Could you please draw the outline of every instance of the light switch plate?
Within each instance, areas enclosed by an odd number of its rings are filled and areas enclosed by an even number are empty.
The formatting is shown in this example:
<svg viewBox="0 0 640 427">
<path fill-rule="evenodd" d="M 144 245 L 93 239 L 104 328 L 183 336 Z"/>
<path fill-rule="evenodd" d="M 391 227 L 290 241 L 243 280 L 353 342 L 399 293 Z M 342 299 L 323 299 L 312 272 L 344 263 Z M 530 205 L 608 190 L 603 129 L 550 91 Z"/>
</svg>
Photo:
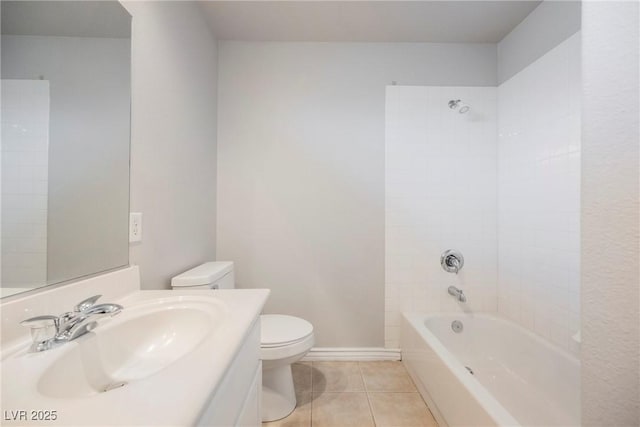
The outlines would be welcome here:
<svg viewBox="0 0 640 427">
<path fill-rule="evenodd" d="M 130 213 L 129 232 L 129 243 L 138 242 L 142 242 L 142 213 L 136 213 L 132 212 Z"/>
</svg>

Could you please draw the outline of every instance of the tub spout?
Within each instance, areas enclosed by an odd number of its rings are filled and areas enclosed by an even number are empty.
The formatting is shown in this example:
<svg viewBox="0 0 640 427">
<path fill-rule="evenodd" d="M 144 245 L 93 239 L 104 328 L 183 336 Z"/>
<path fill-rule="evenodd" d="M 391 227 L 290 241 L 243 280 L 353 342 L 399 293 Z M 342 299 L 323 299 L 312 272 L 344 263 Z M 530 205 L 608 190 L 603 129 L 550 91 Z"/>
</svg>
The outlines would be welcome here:
<svg viewBox="0 0 640 427">
<path fill-rule="evenodd" d="M 460 302 L 466 302 L 467 299 L 462 290 L 454 286 L 449 286 L 448 291 L 449 294 L 453 296 Z"/>
</svg>

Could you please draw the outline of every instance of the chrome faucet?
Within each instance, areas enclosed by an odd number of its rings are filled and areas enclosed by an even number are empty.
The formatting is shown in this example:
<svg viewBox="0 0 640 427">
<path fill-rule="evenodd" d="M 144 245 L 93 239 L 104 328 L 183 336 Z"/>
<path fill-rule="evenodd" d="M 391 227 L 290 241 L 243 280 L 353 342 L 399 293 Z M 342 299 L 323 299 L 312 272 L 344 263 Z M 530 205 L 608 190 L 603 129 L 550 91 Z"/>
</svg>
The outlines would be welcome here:
<svg viewBox="0 0 640 427">
<path fill-rule="evenodd" d="M 462 290 L 454 286 L 449 286 L 448 291 L 449 294 L 455 297 L 460 302 L 466 302 L 467 299 Z"/>
<path fill-rule="evenodd" d="M 94 304 L 102 295 L 97 295 L 84 300 L 76 305 L 73 311 L 65 313 L 59 316 L 47 315 L 34 317 L 21 322 L 21 324 L 30 327 L 33 342 L 30 348 L 30 352 L 39 352 L 51 349 L 68 342 L 74 340 L 92 330 L 97 326 L 97 321 L 104 317 L 112 317 L 118 314 L 122 311 L 123 307 L 117 304 L 110 303 L 100 304 Z"/>
</svg>

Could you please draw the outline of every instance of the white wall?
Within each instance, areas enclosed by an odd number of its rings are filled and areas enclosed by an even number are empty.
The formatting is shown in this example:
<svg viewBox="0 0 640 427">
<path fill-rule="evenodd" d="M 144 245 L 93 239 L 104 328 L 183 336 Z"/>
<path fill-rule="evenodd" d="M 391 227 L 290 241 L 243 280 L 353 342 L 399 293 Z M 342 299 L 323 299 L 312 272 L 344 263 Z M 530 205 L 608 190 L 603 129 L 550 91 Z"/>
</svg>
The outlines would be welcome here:
<svg viewBox="0 0 640 427">
<path fill-rule="evenodd" d="M 128 251 L 127 208 L 128 204 L 127 189 L 129 185 L 129 131 L 130 111 L 129 88 L 130 41 L 125 39 L 82 37 L 11 36 L 2 35 L 2 77 L 12 79 L 47 79 L 50 83 L 50 106 L 47 250 L 47 282 L 54 283 L 128 264 Z"/>
<path fill-rule="evenodd" d="M 2 96 L 2 165 L 1 169 L 2 179 L 2 246 L 2 287 L 30 288 L 41 286 L 47 282 L 47 205 L 48 183 L 49 115 L 49 82 L 40 80 L 2 80 L 1 86 Z"/>
<path fill-rule="evenodd" d="M 580 303 L 580 38 L 579 33 L 567 39 L 499 86 L 498 91 L 499 154 L 498 175 L 499 196 L 498 239 L 499 256 L 498 267 L 498 308 L 500 313 L 578 356 L 579 346 L 570 337 L 579 331 Z"/>
<path fill-rule="evenodd" d="M 580 29 L 581 21 L 581 1 L 565 0 L 567 1 L 545 0 L 535 9 L 512 31 L 497 44 L 498 60 L 498 83 L 504 82 L 544 55 L 560 43 Z"/>
<path fill-rule="evenodd" d="M 429 87 L 391 86 L 387 88 L 386 119 L 386 153 L 385 328 L 385 346 L 398 348 L 401 312 L 421 312 L 496 311 L 496 273 L 497 251 L 496 225 L 497 211 L 496 178 L 497 173 L 496 108 L 497 92 L 495 88 L 469 87 Z M 440 256 L 446 249 L 458 249 L 464 257 L 464 267 L 457 275 L 445 272 L 440 265 Z M 467 303 L 460 303 L 446 292 L 449 285 L 455 285 L 466 293 Z M 472 108 L 465 115 L 450 109 L 447 102 L 460 99 Z"/>
<path fill-rule="evenodd" d="M 384 338 L 384 128 L 385 86 L 396 80 L 399 84 L 495 86 L 496 82 L 495 45 L 340 43 L 263 43 L 221 42 L 220 47 L 219 90 L 217 258 L 235 260 L 238 287 L 270 287 L 272 292 L 265 311 L 297 315 L 310 320 L 315 326 L 318 347 L 383 346 Z"/>
<path fill-rule="evenodd" d="M 143 289 L 169 289 L 171 277 L 195 265 L 215 258 L 216 188 L 216 105 L 217 61 L 216 42 L 204 21 L 199 8 L 193 2 L 151 2 L 123 1 L 124 5 L 133 17 L 132 42 L 132 130 L 131 153 L 131 212 L 143 212 L 143 241 L 130 247 L 130 263 L 140 265 Z"/>
<path fill-rule="evenodd" d="M 583 56 L 582 197 L 582 409 L 582 421 L 584 426 L 640 426 L 640 216 L 639 210 L 640 144 L 640 84 L 640 8 L 637 2 L 597 2 L 585 1 L 583 6 L 582 39 Z"/>
</svg>

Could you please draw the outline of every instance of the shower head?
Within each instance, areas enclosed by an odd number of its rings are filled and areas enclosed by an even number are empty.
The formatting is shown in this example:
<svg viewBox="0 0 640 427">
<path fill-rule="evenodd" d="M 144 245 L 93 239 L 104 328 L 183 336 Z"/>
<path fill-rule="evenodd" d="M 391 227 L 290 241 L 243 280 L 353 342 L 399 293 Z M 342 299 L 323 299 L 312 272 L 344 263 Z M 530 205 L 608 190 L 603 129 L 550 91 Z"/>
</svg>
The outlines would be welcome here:
<svg viewBox="0 0 640 427">
<path fill-rule="evenodd" d="M 449 108 L 454 110 L 459 108 L 458 112 L 461 114 L 467 113 L 470 109 L 470 107 L 459 99 L 457 100 L 450 100 L 448 103 Z"/>
</svg>

